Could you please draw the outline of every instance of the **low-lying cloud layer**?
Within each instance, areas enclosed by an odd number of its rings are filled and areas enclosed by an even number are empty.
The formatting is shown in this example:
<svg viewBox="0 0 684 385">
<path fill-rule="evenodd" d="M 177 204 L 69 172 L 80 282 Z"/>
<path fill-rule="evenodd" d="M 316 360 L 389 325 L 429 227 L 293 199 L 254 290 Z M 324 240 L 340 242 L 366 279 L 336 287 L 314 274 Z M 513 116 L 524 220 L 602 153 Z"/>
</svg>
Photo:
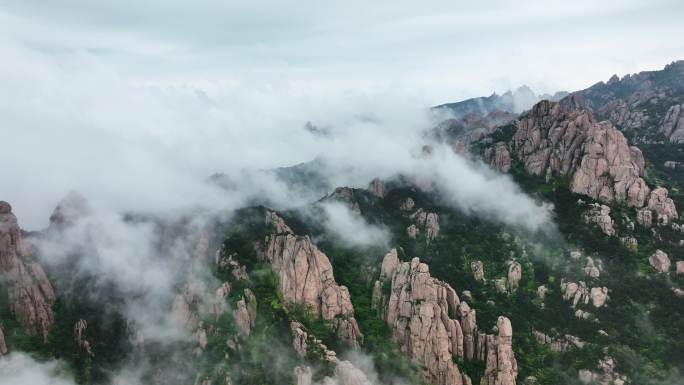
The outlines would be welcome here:
<svg viewBox="0 0 684 385">
<path fill-rule="evenodd" d="M 0 48 L 11 63 L 0 63 L 0 81 L 7 85 L 0 93 L 5 119 L 7 145 L 0 154 L 0 163 L 13 166 L 0 168 L 1 196 L 12 203 L 22 225 L 30 229 L 42 228 L 55 203 L 68 191 L 74 188 L 96 204 L 114 211 L 124 210 L 160 212 L 199 206 L 214 209 L 237 208 L 256 196 L 266 198 L 276 206 L 303 204 L 305 200 L 271 175 L 258 171 L 306 162 L 318 157 L 326 161 L 326 173 L 333 185 L 365 186 L 373 177 L 387 177 L 398 174 L 434 177 L 456 205 L 475 212 L 485 211 L 508 222 L 522 221 L 532 227 L 537 226 L 544 214 L 506 178 L 477 169 L 445 148 L 437 148 L 433 157 L 427 160 L 420 156 L 424 130 L 435 124 L 418 98 L 398 95 L 387 89 L 373 94 L 357 93 L 319 99 L 315 93 L 302 93 L 290 88 L 271 89 L 249 84 L 201 89 L 186 87 L 150 87 L 132 83 L 122 74 L 89 54 L 50 54 L 6 41 Z M 208 175 L 223 171 L 237 187 L 228 192 L 207 181 Z M 316 135 L 303 128 L 307 120 L 326 129 L 327 135 Z"/>
<path fill-rule="evenodd" d="M 0 360 L 0 384 L 5 385 L 73 385 L 76 383 L 67 375 L 66 367 L 57 361 L 39 362 L 27 355 L 22 353 L 12 353 Z"/>
</svg>

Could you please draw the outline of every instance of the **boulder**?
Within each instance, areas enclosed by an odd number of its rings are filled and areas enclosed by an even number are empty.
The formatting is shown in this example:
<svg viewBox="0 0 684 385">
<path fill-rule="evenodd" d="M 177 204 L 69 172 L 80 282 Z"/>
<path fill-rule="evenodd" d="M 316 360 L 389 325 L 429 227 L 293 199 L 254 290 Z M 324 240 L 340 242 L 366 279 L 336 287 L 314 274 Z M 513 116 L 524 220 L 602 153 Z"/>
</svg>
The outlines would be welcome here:
<svg viewBox="0 0 684 385">
<path fill-rule="evenodd" d="M 684 274 L 684 261 L 677 261 L 676 264 L 676 273 L 677 275 L 681 275 Z"/>
<path fill-rule="evenodd" d="M 671 264 L 670 260 L 667 254 L 661 250 L 657 249 L 649 258 L 650 265 L 656 269 L 659 273 L 665 273 L 669 271 Z"/>
<path fill-rule="evenodd" d="M 605 287 L 593 287 L 590 292 L 590 296 L 593 306 L 599 308 L 604 305 L 608 298 L 608 289 Z"/>
</svg>

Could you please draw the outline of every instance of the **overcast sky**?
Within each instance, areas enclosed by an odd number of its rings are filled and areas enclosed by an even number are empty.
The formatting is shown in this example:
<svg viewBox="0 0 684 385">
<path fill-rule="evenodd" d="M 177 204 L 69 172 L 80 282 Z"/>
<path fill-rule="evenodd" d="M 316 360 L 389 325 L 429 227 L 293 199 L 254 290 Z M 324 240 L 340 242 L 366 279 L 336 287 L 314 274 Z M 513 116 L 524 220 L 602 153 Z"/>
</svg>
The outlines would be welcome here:
<svg viewBox="0 0 684 385">
<path fill-rule="evenodd" d="M 130 0 L 108 1 L 76 0 L 22 0 L 0 2 L 0 31 L 3 37 L 55 55 L 79 52 L 97 56 L 133 81 L 157 83 L 225 84 L 256 82 L 277 86 L 281 84 L 318 92 L 393 87 L 419 94 L 430 104 L 490 93 L 525 84 L 540 92 L 583 88 L 614 73 L 622 74 L 662 67 L 672 60 L 684 58 L 684 3 L 680 0 L 565 0 L 521 1 L 517 0 L 445 1 L 288 1 L 270 0 L 224 1 Z"/>
<path fill-rule="evenodd" d="M 72 188 L 112 209 L 165 209 L 184 203 L 225 202 L 225 198 L 203 190 L 205 178 L 215 172 L 227 172 L 246 185 L 240 173 L 245 169 L 264 169 L 295 164 L 324 155 L 337 165 L 359 166 L 365 172 L 341 183 L 361 183 L 368 177 L 415 170 L 411 154 L 429 123 L 425 111 L 431 105 L 499 92 L 525 84 L 540 93 L 580 89 L 611 76 L 659 68 L 684 56 L 684 4 L 681 0 L 527 1 L 293 1 L 59 0 L 0 1 L 0 165 L 0 199 L 11 202 L 23 226 L 33 229 L 44 227 L 54 205 Z M 488 177 L 479 177 L 467 167 L 457 164 L 447 178 L 487 186 Z M 309 120 L 331 132 L 330 138 L 315 137 L 301 127 Z M 461 191 L 466 205 L 476 205 L 477 191 Z"/>
</svg>

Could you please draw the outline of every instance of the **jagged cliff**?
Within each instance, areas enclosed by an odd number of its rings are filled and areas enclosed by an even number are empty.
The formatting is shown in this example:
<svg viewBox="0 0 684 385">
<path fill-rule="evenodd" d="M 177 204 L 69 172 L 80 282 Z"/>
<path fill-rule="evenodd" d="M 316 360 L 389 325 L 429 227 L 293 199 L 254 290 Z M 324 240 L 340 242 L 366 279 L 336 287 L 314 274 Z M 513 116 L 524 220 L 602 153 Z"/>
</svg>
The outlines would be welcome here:
<svg viewBox="0 0 684 385">
<path fill-rule="evenodd" d="M 52 308 L 55 297 L 54 290 L 41 265 L 32 259 L 29 248 L 24 242 L 16 217 L 12 212 L 10 204 L 4 201 L 0 201 L 0 277 L 8 292 L 8 300 L 12 314 L 24 328 L 28 334 L 41 336 L 45 341 L 55 318 Z"/>
<path fill-rule="evenodd" d="M 510 170 L 514 161 L 518 161 L 528 173 L 546 177 L 564 176 L 570 178 L 570 187 L 573 192 L 607 202 L 625 202 L 628 206 L 638 208 L 646 207 L 658 213 L 661 222 L 665 223 L 678 216 L 673 201 L 667 197 L 667 190 L 663 188 L 650 189 L 644 180 L 645 164 L 643 155 L 637 147 L 629 146 L 624 135 L 609 122 L 596 122 L 592 114 L 578 108 L 573 98 L 566 98 L 560 103 L 544 101 L 538 103 L 529 111 L 522 115 L 516 123 L 511 140 L 494 143 L 483 152 L 484 158 L 491 166 L 503 172 Z"/>
<path fill-rule="evenodd" d="M 426 381 L 439 385 L 458 385 L 470 383 L 470 379 L 460 371 L 453 358 L 458 357 L 468 360 L 481 359 L 487 363 L 482 382 L 486 384 L 514 385 L 517 374 L 517 363 L 511 348 L 512 329 L 509 320 L 504 317 L 498 317 L 498 336 L 479 333 L 476 321 L 476 312 L 465 302 L 461 302 L 454 289 L 446 283 L 431 277 L 428 266 L 416 257 L 409 262 L 400 262 L 395 248 L 384 257 L 379 280 L 375 282 L 373 294 L 373 305 L 392 329 L 394 337 L 407 355 L 423 369 L 423 376 Z"/>
<path fill-rule="evenodd" d="M 268 261 L 279 278 L 280 289 L 287 304 L 303 306 L 314 315 L 333 322 L 333 326 L 339 337 L 354 347 L 363 338 L 356 321 L 348 289 L 344 286 L 339 286 L 335 280 L 331 264 L 327 256 L 317 248 L 308 236 L 295 235 L 291 228 L 275 212 L 266 212 L 266 222 L 274 231 L 265 238 L 263 243 L 259 242 L 256 246 L 259 259 Z"/>
</svg>

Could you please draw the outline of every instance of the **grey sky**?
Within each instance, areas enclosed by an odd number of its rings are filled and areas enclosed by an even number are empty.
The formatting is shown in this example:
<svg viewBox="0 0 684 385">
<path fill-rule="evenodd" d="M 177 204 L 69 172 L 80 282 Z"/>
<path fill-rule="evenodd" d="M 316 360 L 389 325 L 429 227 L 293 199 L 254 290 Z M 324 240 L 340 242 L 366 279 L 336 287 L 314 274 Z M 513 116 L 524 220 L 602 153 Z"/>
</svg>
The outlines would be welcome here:
<svg viewBox="0 0 684 385">
<path fill-rule="evenodd" d="M 526 83 L 541 92 L 582 88 L 611 75 L 659 68 L 684 55 L 684 22 L 684 3 L 678 0 L 536 1 L 352 1 L 336 2 L 314 1 L 138 1 L 126 0 L 111 2 L 83 0 L 49 1 L 0 1 L 0 30 L 4 36 L 35 48 L 55 53 L 81 51 L 97 56 L 135 81 L 158 83 L 255 82 L 327 91 L 396 87 L 422 95 L 429 104 L 500 91 Z"/>
</svg>

